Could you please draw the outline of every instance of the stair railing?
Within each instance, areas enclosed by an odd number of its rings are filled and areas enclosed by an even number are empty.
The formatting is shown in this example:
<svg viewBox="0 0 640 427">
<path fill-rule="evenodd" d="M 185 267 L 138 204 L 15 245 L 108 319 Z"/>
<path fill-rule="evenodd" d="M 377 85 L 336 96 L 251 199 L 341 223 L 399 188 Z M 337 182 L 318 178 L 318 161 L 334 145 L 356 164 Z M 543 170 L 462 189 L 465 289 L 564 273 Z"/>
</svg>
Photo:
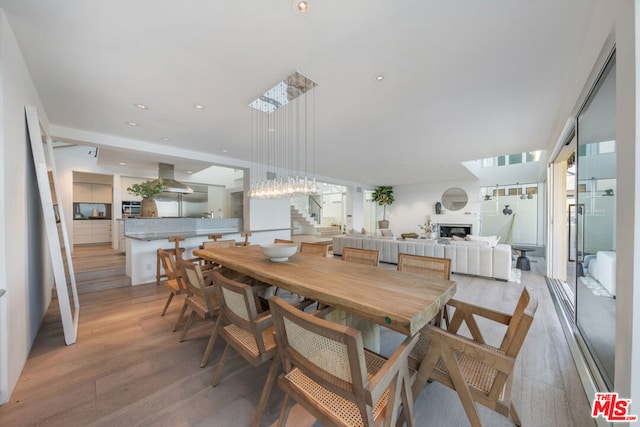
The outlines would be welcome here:
<svg viewBox="0 0 640 427">
<path fill-rule="evenodd" d="M 309 214 L 318 224 L 322 224 L 322 204 L 314 196 L 310 195 L 308 197 L 308 204 Z"/>
</svg>

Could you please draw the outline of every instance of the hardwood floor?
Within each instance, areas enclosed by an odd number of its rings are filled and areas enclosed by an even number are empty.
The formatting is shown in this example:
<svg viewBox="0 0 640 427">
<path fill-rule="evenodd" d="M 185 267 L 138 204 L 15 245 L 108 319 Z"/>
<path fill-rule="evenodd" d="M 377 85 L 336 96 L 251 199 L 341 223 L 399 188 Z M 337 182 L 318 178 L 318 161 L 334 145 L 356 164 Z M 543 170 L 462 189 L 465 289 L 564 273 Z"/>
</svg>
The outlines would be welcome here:
<svg viewBox="0 0 640 427">
<path fill-rule="evenodd" d="M 232 351 L 219 386 L 212 388 L 208 382 L 225 346 L 221 339 L 216 342 L 208 366 L 201 369 L 199 363 L 212 327 L 212 322 L 198 322 L 192 328 L 186 341 L 181 343 L 171 329 L 180 307 L 181 299 L 172 303 L 166 316 L 159 316 L 168 293 L 155 283 L 82 294 L 78 343 L 65 347 L 56 301 L 51 304 L 10 402 L 0 408 L 0 426 L 15 426 L 239 426 L 248 425 L 254 413 L 269 364 L 254 369 Z M 541 271 L 543 262 L 532 264 L 533 271 L 522 273 L 522 285 L 453 274 L 459 286 L 456 298 L 511 312 L 523 285 L 530 286 L 539 301 L 539 308 L 517 363 L 514 385 L 514 401 L 525 426 L 584 426 L 595 425 L 590 416 L 590 404 L 582 388 Z M 456 394 L 443 386 L 433 383 L 424 388 L 416 403 L 417 423 L 421 426 L 462 426 L 469 425 Z M 277 418 L 283 394 L 275 387 L 261 425 L 271 425 Z M 513 425 L 505 418 L 483 407 L 478 407 L 485 426 L 504 426 Z M 382 336 L 383 353 L 390 353 L 403 336 L 385 329 Z M 296 408 L 288 423 L 293 426 L 310 425 L 315 422 L 300 408 Z"/>
</svg>

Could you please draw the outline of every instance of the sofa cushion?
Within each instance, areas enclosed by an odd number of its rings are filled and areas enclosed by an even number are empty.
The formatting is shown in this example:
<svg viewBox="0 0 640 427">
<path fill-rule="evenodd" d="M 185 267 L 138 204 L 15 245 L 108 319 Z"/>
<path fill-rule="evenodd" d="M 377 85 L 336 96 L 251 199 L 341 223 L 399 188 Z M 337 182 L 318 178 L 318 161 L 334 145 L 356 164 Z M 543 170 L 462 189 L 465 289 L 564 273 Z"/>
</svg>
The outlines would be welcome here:
<svg viewBox="0 0 640 427">
<path fill-rule="evenodd" d="M 500 239 L 500 236 L 483 236 L 467 235 L 465 238 L 466 240 L 474 242 L 487 242 L 487 244 L 491 247 L 495 247 L 498 243 Z"/>
<path fill-rule="evenodd" d="M 457 240 L 453 240 L 449 243 L 452 245 L 460 246 L 479 247 L 490 247 L 490 246 L 489 242 L 485 241 L 475 241 Z"/>
<path fill-rule="evenodd" d="M 462 273 L 495 278 L 508 281 L 511 273 L 511 246 L 504 244 L 498 244 L 494 247 L 490 247 L 486 242 L 477 242 L 465 241 L 462 245 L 437 243 L 433 241 L 423 239 L 409 240 L 401 240 L 385 239 L 380 237 L 366 238 L 366 236 L 354 236 L 342 235 L 333 237 L 333 255 L 341 255 L 344 247 L 353 247 L 365 249 L 373 249 L 379 251 L 380 261 L 388 263 L 397 263 L 399 253 L 427 256 L 442 258 L 447 258 L 451 260 L 451 271 L 455 273 Z"/>
</svg>

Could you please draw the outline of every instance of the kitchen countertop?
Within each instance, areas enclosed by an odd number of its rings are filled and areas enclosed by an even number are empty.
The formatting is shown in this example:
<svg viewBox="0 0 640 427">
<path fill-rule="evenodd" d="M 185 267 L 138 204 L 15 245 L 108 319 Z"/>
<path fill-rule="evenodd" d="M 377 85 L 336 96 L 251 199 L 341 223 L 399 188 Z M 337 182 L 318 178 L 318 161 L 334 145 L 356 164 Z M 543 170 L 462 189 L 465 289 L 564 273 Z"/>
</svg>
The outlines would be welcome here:
<svg viewBox="0 0 640 427">
<path fill-rule="evenodd" d="M 129 233 L 124 235 L 124 237 L 142 241 L 166 240 L 172 237 L 183 237 L 187 238 L 194 237 L 200 237 L 207 236 L 211 234 L 234 234 L 240 232 L 236 229 L 216 229 L 214 230 L 203 230 L 179 232 L 151 232 Z"/>
<path fill-rule="evenodd" d="M 186 218 L 142 218 L 140 219 L 127 219 L 124 223 L 124 237 L 142 241 L 161 240 L 176 236 L 193 237 L 207 236 L 211 234 L 221 234 L 240 233 L 242 230 L 242 220 L 235 218 L 218 219 Z"/>
<path fill-rule="evenodd" d="M 81 218 L 74 218 L 74 222 L 76 220 L 92 220 L 90 221 L 97 220 L 110 220 L 113 218 L 107 217 L 85 217 Z"/>
</svg>

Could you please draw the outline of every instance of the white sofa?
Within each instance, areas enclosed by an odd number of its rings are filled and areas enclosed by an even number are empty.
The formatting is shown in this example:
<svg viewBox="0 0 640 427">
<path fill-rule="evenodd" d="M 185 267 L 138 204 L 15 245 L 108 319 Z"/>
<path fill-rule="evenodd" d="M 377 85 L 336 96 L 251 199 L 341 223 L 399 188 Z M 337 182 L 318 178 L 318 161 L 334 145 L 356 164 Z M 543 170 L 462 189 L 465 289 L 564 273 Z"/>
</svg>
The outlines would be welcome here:
<svg viewBox="0 0 640 427">
<path fill-rule="evenodd" d="M 587 266 L 588 274 L 599 282 L 612 296 L 616 297 L 616 252 L 612 251 L 597 251 L 595 258 L 591 255 L 585 256 L 585 263 Z M 587 264 L 587 258 L 591 258 L 590 259 Z"/>
<path fill-rule="evenodd" d="M 405 240 L 383 239 L 372 237 L 352 235 L 333 236 L 333 255 L 341 255 L 343 247 L 349 247 L 378 250 L 381 262 L 397 264 L 399 253 L 403 253 L 451 259 L 452 272 L 488 277 L 507 281 L 510 279 L 512 258 L 510 245 L 498 244 L 494 247 L 473 242 L 460 242 L 448 244 L 442 244 L 432 241 L 422 241 L 418 239 Z"/>
</svg>

